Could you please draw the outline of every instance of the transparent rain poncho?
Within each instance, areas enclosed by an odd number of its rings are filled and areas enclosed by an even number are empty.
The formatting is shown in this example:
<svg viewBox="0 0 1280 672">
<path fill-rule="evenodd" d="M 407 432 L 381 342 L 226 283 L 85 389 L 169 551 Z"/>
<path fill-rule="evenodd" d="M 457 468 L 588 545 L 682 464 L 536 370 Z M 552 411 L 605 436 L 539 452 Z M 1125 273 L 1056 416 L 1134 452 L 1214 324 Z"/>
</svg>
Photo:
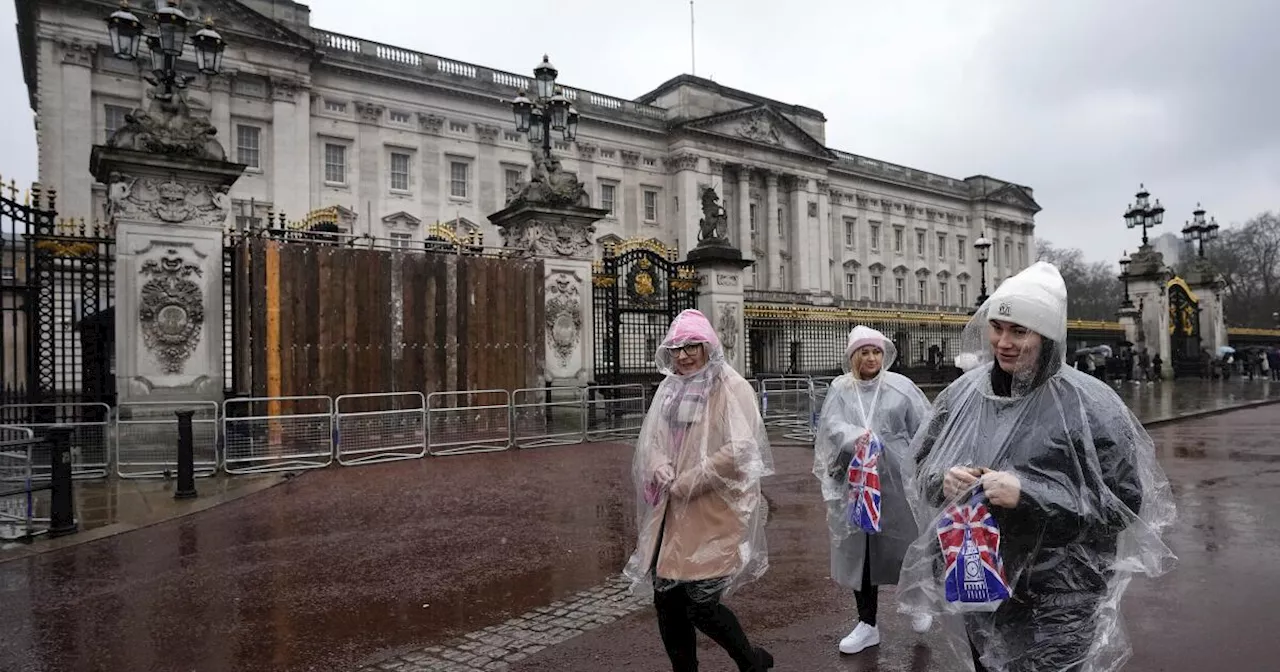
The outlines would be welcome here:
<svg viewBox="0 0 1280 672">
<path fill-rule="evenodd" d="M 773 473 L 773 460 L 752 386 L 725 362 L 723 349 L 709 321 L 699 311 L 687 310 L 677 316 L 655 357 L 660 371 L 666 375 L 651 404 L 637 442 L 632 471 L 637 506 L 638 544 L 624 570 L 636 592 L 645 593 L 650 585 L 660 591 L 683 585 L 694 600 L 715 600 L 764 574 L 769 564 L 764 531 L 766 507 L 760 488 L 761 478 Z M 703 369 L 683 375 L 677 373 L 676 357 L 670 348 L 701 343 L 709 356 Z"/>
<path fill-rule="evenodd" d="M 1174 557 L 1160 537 L 1175 515 L 1169 486 L 1147 433 L 1110 386 L 1065 364 L 1065 289 L 1055 267 L 1040 262 L 1001 285 L 967 325 L 961 339 L 963 374 L 935 400 L 933 417 L 912 443 L 918 470 L 910 495 L 920 523 L 920 535 L 908 551 L 898 584 L 902 611 L 938 615 L 958 660 L 952 669 L 972 669 L 978 656 L 986 670 L 1014 672 L 1037 670 L 1109 671 L 1121 668 L 1131 651 L 1120 620 L 1119 602 L 1133 573 L 1157 576 L 1173 567 Z M 975 486 L 944 494 L 947 471 L 957 466 L 984 472 Z M 1005 475 L 1016 476 L 1021 491 L 1011 508 L 993 503 Z M 992 341 L 1003 334 L 1026 345 L 1018 357 L 1006 349 L 1005 359 L 997 362 Z M 1038 349 L 1033 345 L 1037 334 L 1046 336 Z"/>
<path fill-rule="evenodd" d="M 821 485 L 821 493 L 826 504 L 831 547 L 831 576 L 838 584 L 855 589 L 861 588 L 865 561 L 869 553 L 872 585 L 895 585 L 905 552 L 918 535 L 905 487 L 915 466 L 909 443 L 931 411 L 927 397 L 906 377 L 889 371 L 897 355 L 894 344 L 877 331 L 860 325 L 851 332 L 844 364 L 848 372 L 850 355 L 865 344 L 880 348 L 884 354 L 879 375 L 863 381 L 850 371 L 831 382 L 815 436 L 813 473 Z"/>
</svg>

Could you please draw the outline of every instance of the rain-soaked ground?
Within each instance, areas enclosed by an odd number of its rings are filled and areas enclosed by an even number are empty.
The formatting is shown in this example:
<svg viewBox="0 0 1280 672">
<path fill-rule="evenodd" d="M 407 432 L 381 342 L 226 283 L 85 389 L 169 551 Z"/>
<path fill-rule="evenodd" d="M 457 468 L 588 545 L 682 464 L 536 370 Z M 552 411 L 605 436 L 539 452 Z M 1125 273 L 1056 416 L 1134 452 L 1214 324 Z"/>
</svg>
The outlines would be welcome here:
<svg viewBox="0 0 1280 672">
<path fill-rule="evenodd" d="M 622 566 L 634 535 L 631 495 L 623 486 L 631 454 L 626 446 L 597 444 L 323 470 L 186 517 L 0 564 L 0 670 L 350 670 L 387 652 L 419 647 L 493 624 L 602 582 Z M 1280 571 L 1280 448 L 1275 445 L 1280 405 L 1164 425 L 1152 431 L 1178 497 L 1181 517 L 1169 540 L 1183 562 L 1178 570 L 1157 582 L 1135 581 L 1125 605 L 1137 651 L 1131 670 L 1274 669 L 1274 634 L 1279 625 Z M 753 638 L 775 651 L 781 670 L 945 670 L 935 639 L 913 635 L 892 609 L 892 592 L 885 592 L 881 650 L 842 659 L 833 646 L 852 623 L 851 597 L 827 581 L 826 531 L 809 472 L 809 450 L 781 445 L 775 451 L 779 473 L 765 484 L 774 508 L 769 527 L 772 567 L 767 577 L 732 600 Z M 512 670 L 663 670 L 653 615 L 643 611 L 538 653 Z M 1280 392 L 1280 386 L 1234 382 L 1213 387 L 1133 386 L 1131 404 L 1146 418 L 1176 416 L 1232 395 L 1237 403 Z M 724 655 L 705 647 L 703 670 L 731 670 Z"/>
</svg>

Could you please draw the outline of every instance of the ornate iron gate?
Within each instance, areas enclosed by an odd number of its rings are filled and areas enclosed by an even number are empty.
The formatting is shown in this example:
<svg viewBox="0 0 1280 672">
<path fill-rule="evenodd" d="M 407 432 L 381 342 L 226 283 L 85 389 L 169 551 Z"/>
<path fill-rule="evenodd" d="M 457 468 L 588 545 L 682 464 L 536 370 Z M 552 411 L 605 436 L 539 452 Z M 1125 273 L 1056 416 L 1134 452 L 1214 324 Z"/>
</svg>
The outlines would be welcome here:
<svg viewBox="0 0 1280 672">
<path fill-rule="evenodd" d="M 82 418 L 74 405 L 90 403 L 115 404 L 115 383 L 113 370 L 114 340 L 114 239 L 96 224 L 90 226 L 83 220 L 58 220 L 55 193 L 33 188 L 28 199 L 19 202 L 16 188 L 10 186 L 8 196 L 0 194 L 0 374 L 4 385 L 1 403 L 8 405 L 43 405 L 32 419 L 31 407 L 16 406 L 2 421 L 27 422 L 45 420 L 68 422 L 78 419 L 96 421 L 102 418 Z"/>
<path fill-rule="evenodd" d="M 671 322 L 679 312 L 696 306 L 698 279 L 692 267 L 676 262 L 676 251 L 655 240 L 627 240 L 618 244 L 606 244 L 603 260 L 596 263 L 593 275 L 594 329 L 594 371 L 597 384 L 610 385 L 641 383 L 648 387 L 660 380 L 653 357 Z"/>
<path fill-rule="evenodd" d="M 1171 362 L 1175 378 L 1184 376 L 1195 377 L 1201 373 L 1200 350 L 1200 310 L 1198 300 L 1187 284 L 1180 278 L 1175 278 L 1167 284 L 1167 293 L 1169 305 Z"/>
</svg>

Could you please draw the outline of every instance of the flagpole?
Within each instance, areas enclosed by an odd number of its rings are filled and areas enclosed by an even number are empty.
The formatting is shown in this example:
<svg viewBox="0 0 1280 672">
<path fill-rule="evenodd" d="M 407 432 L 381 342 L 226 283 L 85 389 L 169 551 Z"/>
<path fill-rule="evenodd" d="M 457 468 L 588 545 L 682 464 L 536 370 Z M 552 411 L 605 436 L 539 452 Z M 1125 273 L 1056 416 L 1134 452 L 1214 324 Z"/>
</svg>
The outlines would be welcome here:
<svg viewBox="0 0 1280 672">
<path fill-rule="evenodd" d="M 694 0 L 690 0 L 690 29 L 691 51 L 691 74 L 696 76 L 696 54 L 695 31 Z"/>
</svg>

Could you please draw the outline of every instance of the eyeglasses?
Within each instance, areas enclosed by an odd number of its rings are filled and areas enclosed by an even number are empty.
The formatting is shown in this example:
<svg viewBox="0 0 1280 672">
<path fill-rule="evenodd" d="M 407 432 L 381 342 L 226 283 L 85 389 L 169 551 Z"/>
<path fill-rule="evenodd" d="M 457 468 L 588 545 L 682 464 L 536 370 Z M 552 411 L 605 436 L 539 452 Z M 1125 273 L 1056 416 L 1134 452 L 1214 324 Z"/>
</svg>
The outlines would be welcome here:
<svg viewBox="0 0 1280 672">
<path fill-rule="evenodd" d="M 696 355 L 701 349 L 703 345 L 702 343 L 689 343 L 679 346 L 667 346 L 667 349 L 673 356 L 681 353 L 691 357 Z"/>
</svg>

